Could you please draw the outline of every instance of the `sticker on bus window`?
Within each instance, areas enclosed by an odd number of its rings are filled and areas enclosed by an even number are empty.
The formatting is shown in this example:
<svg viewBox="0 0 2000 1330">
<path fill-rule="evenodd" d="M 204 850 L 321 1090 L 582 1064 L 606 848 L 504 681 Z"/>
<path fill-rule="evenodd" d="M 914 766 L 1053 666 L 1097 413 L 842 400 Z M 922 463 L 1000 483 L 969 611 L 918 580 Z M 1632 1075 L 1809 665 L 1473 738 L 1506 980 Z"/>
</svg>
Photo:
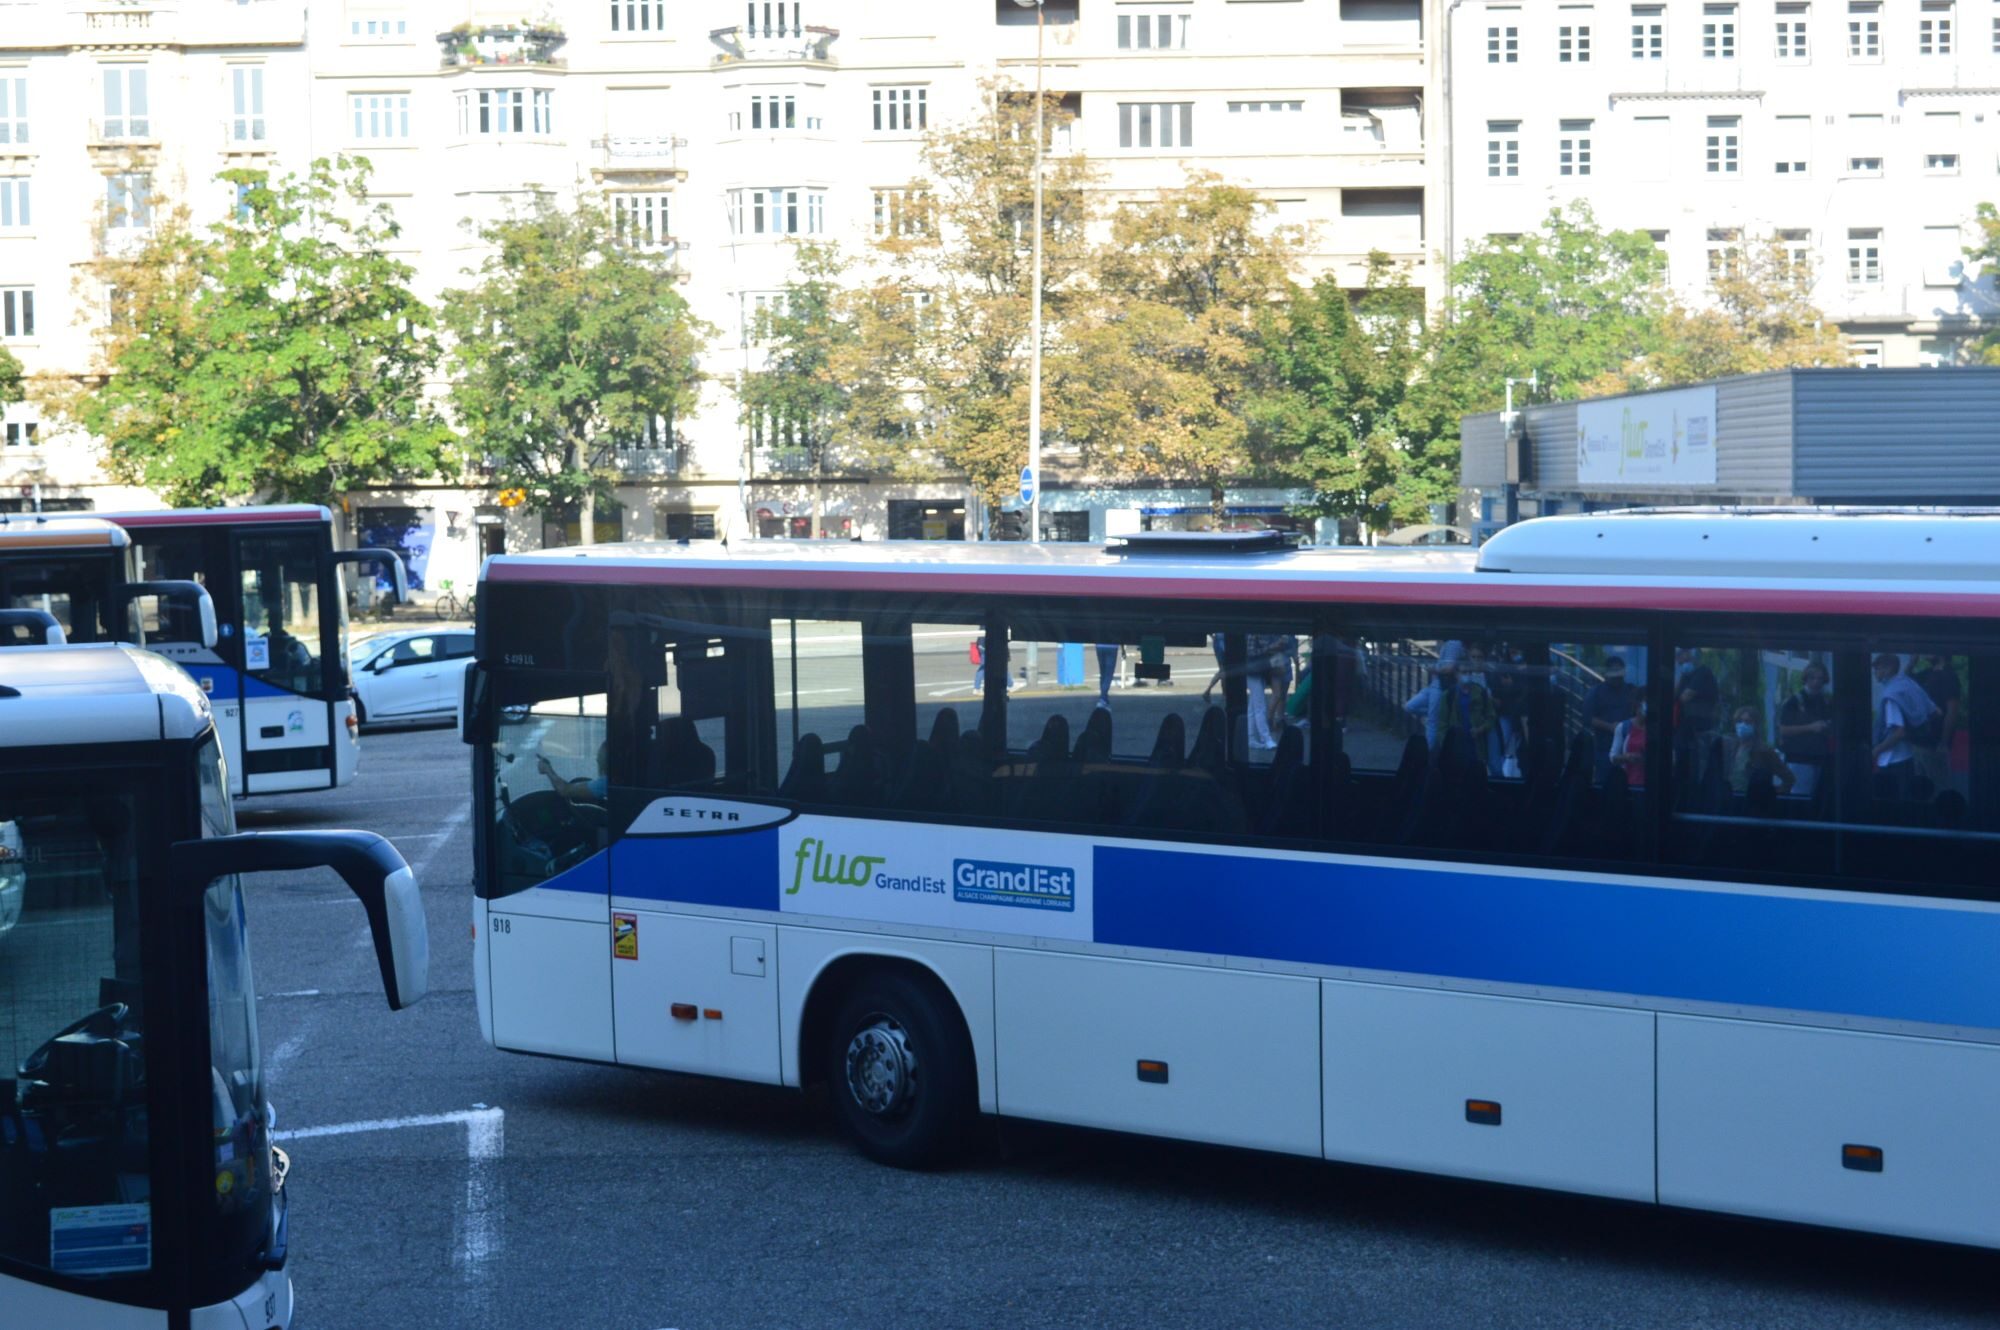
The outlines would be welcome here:
<svg viewBox="0 0 2000 1330">
<path fill-rule="evenodd" d="M 269 639 L 265 637 L 250 637 L 245 639 L 246 667 L 252 670 L 267 670 L 270 666 L 270 652 Z"/>
<path fill-rule="evenodd" d="M 613 925 L 613 943 L 614 959 L 637 960 L 638 956 L 637 918 L 635 914 L 623 913 L 614 913 L 612 917 Z"/>
<path fill-rule="evenodd" d="M 150 1203 L 57 1207 L 50 1209 L 50 1270 L 67 1275 L 97 1275 L 149 1270 L 151 1259 Z"/>
</svg>

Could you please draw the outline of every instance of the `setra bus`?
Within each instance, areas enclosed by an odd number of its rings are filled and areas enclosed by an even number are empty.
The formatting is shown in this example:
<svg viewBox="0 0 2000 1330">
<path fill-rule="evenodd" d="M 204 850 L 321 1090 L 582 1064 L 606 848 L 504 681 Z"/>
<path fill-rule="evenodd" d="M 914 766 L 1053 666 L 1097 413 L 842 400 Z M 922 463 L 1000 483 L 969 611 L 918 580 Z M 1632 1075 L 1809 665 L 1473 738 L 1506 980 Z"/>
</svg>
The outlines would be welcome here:
<svg viewBox="0 0 2000 1330">
<path fill-rule="evenodd" d="M 1952 1242 L 2000 1245 L 2000 1158 L 1985 1107 L 2000 1091 L 2000 911 L 1991 865 L 2000 825 L 2000 517 L 1796 510 L 1598 515 L 1526 522 L 1474 552 L 1290 549 L 1272 535 L 1132 536 L 1110 546 L 634 545 L 497 557 L 486 566 L 465 730 L 474 749 L 476 994 L 483 1035 L 498 1048 L 796 1086 L 826 1082 L 837 1119 L 870 1156 L 908 1166 L 948 1160 L 981 1112 Z M 1053 682 L 1020 669 L 1029 648 L 1057 665 Z"/>
<path fill-rule="evenodd" d="M 0 1325 L 235 1330 L 288 1326 L 292 1313 L 284 1155 L 270 1143 L 271 1110 L 265 1102 L 241 873 L 333 867 L 364 903 L 391 1009 L 417 1001 L 427 988 L 428 946 L 417 888 L 400 855 L 382 838 L 364 832 L 235 833 L 224 756 L 206 696 L 171 661 L 124 645 L 25 647 L 0 653 Z"/>
<path fill-rule="evenodd" d="M 331 512 L 315 504 L 94 514 L 127 530 L 136 548 L 138 575 L 145 580 L 187 579 L 202 582 L 214 599 L 220 640 L 204 647 L 187 622 L 172 616 L 151 626 L 147 644 L 190 670 L 214 700 L 217 724 L 237 796 L 333 788 L 350 781 L 358 770 L 358 727 L 348 669 L 346 604 L 338 572 L 344 564 L 375 564 L 388 572 L 396 602 L 407 601 L 406 573 L 399 555 L 388 549 L 335 550 Z"/>
<path fill-rule="evenodd" d="M 144 601 L 156 597 L 162 602 L 154 617 L 177 616 L 202 645 L 213 648 L 216 638 L 214 608 L 206 590 L 194 580 L 140 581 L 132 541 L 121 528 L 97 518 L 0 515 L 0 612 L 19 610 L 47 614 L 58 623 L 66 641 L 81 643 L 111 641 L 144 643 Z"/>
</svg>

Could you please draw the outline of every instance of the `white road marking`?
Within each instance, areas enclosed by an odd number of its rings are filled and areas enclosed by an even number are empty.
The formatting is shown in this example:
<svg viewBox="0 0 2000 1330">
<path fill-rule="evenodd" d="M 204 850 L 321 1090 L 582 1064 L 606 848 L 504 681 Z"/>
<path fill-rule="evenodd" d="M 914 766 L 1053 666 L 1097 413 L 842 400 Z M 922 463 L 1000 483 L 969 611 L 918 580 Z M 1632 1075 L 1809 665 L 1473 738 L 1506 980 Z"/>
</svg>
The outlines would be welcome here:
<svg viewBox="0 0 2000 1330">
<path fill-rule="evenodd" d="M 447 842 L 469 820 L 472 810 L 470 800 L 464 803 L 446 820 L 437 836 Z M 412 871 L 420 887 L 425 882 L 430 865 L 444 848 L 444 844 L 439 844 L 426 853 Z"/>
<path fill-rule="evenodd" d="M 274 1086 L 288 1066 L 304 1048 L 307 1037 L 303 1034 L 297 1034 L 285 1040 L 266 1057 L 264 1070 L 267 1086 Z"/>
<path fill-rule="evenodd" d="M 282 1141 L 361 1134 L 415 1128 L 462 1125 L 466 1131 L 468 1170 L 466 1193 L 456 1218 L 453 1261 L 472 1275 L 501 1252 L 504 1238 L 499 1220 L 504 1210 L 498 1162 L 504 1155 L 504 1110 L 483 1105 L 455 1112 L 356 1121 L 274 1132 L 273 1139 Z"/>
<path fill-rule="evenodd" d="M 296 998 L 315 997 L 320 995 L 321 990 L 315 988 L 272 993 L 263 995 L 265 999 L 276 998 Z"/>
</svg>

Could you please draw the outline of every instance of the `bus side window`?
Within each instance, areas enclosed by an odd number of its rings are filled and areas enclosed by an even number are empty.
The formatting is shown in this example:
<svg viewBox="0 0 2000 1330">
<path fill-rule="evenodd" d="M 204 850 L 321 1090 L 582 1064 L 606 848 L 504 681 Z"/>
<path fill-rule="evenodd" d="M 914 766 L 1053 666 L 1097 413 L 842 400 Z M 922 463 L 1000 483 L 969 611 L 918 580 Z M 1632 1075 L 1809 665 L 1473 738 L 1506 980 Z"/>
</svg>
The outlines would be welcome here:
<svg viewBox="0 0 2000 1330">
<path fill-rule="evenodd" d="M 496 675 L 498 718 L 492 749 L 498 819 L 492 844 L 496 894 L 505 895 L 531 888 L 580 864 L 608 844 L 610 833 L 607 698 L 601 679 L 586 682 L 573 675 L 502 674 Z"/>
</svg>

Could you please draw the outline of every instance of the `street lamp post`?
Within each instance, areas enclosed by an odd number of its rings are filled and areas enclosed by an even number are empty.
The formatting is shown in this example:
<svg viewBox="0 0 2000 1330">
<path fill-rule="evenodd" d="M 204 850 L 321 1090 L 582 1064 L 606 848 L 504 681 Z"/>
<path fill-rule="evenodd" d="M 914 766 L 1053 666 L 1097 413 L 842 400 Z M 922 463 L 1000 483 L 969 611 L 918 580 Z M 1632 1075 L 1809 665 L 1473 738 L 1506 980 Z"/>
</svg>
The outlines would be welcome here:
<svg viewBox="0 0 2000 1330">
<path fill-rule="evenodd" d="M 1044 122 L 1043 71 L 1044 0 L 1013 0 L 1019 7 L 1033 7 L 1036 12 L 1036 52 L 1035 65 L 1031 293 L 1031 350 L 1029 402 L 1028 470 L 1033 482 L 1027 508 L 1027 538 L 1030 543 L 1040 543 L 1039 507 L 1043 485 L 1040 473 L 1041 443 L 1043 232 L 1043 176 Z"/>
</svg>

